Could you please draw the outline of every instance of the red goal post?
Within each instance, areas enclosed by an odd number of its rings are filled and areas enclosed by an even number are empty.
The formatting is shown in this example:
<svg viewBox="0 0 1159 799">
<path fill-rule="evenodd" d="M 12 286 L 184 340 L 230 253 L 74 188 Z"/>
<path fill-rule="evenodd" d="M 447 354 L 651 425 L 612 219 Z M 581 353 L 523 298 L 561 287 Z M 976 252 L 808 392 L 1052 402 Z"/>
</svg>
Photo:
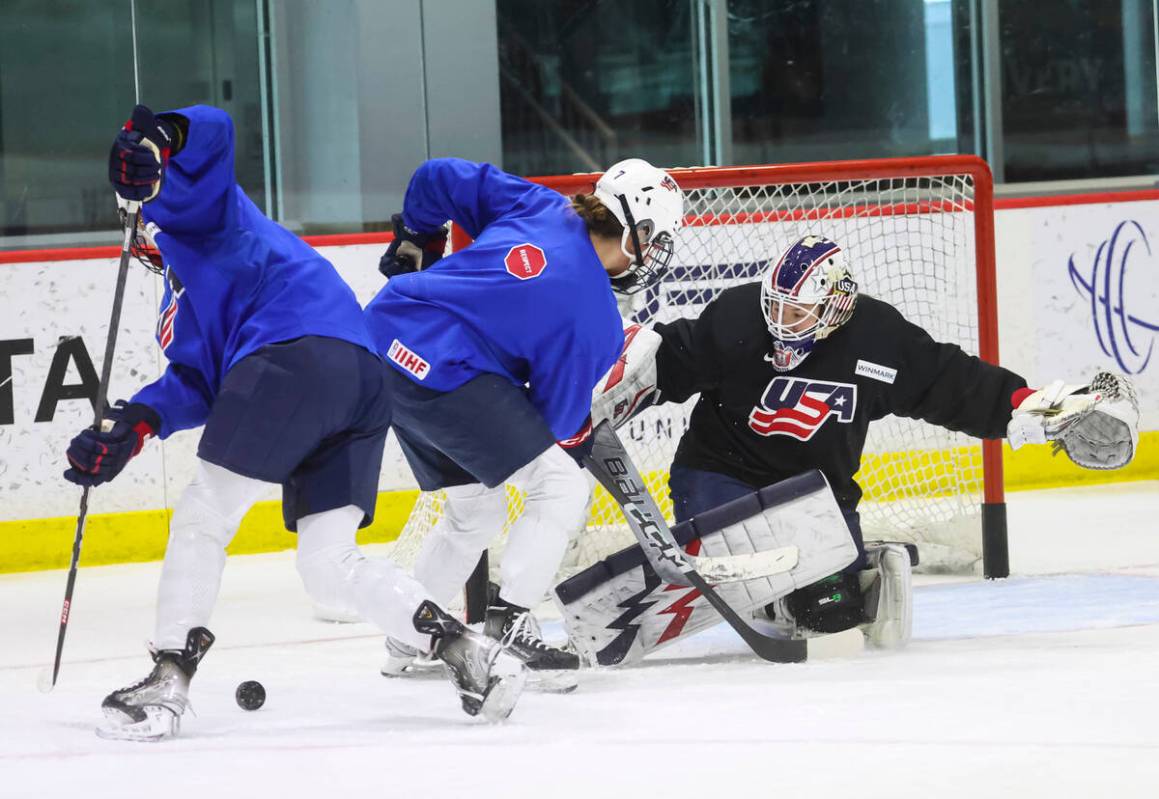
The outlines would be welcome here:
<svg viewBox="0 0 1159 799">
<path fill-rule="evenodd" d="M 939 340 L 952 340 L 992 364 L 999 361 L 994 242 L 993 183 L 988 165 L 979 157 L 954 155 L 758 166 L 682 168 L 668 170 L 686 194 L 686 223 L 678 239 L 673 271 L 634 314 L 637 321 L 661 321 L 674 315 L 691 315 L 726 285 L 757 278 L 762 263 L 775 256 L 802 231 L 813 230 L 842 243 L 862 290 L 890 301 Z M 978 493 L 974 505 L 980 524 L 980 559 L 985 577 L 1006 577 L 1009 571 L 1000 440 L 981 443 L 979 478 L 972 475 L 974 455 L 961 452 L 978 444 L 957 439 L 931 441 L 909 430 L 909 420 L 896 420 L 900 433 L 885 432 L 875 455 L 868 448 L 861 467 L 872 484 L 881 481 L 880 504 L 919 507 L 919 520 L 905 523 L 914 528 L 934 527 L 920 515 L 961 495 Z M 592 192 L 599 173 L 531 178 L 566 195 Z M 632 453 L 643 460 L 642 471 L 656 470 L 653 494 L 664 496 L 667 463 L 646 461 L 670 457 L 670 441 L 657 449 Z M 456 250 L 470 242 L 457 227 L 451 241 Z M 962 516 L 962 509 L 940 509 L 934 515 Z M 595 510 L 588 528 L 604 526 Z M 512 515 L 521 511 L 521 501 L 512 497 Z M 865 472 L 871 461 L 884 477 Z M 928 547 L 943 546 L 939 541 L 926 541 Z M 950 320 L 956 327 L 938 329 Z M 974 305 L 970 314 L 962 303 Z"/>
</svg>

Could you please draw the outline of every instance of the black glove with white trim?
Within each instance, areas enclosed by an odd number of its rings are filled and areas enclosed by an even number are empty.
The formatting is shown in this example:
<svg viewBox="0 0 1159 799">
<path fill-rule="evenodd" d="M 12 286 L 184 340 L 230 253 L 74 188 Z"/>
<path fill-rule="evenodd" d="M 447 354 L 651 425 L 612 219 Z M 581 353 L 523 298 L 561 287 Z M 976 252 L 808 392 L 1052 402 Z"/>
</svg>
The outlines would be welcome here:
<svg viewBox="0 0 1159 799">
<path fill-rule="evenodd" d="M 411 272 L 422 271 L 441 259 L 445 249 L 447 235 L 444 227 L 430 233 L 421 233 L 413 230 L 405 225 L 402 214 L 393 214 L 392 219 L 394 237 L 379 264 L 379 271 L 388 278 Z"/>
</svg>

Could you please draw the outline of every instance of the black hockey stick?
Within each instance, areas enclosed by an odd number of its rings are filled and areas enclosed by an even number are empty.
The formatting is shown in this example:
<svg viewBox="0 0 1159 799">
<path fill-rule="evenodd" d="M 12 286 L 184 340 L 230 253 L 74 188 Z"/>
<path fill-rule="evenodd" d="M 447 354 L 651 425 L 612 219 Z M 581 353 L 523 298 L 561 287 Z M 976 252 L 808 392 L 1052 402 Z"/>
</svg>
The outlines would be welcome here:
<svg viewBox="0 0 1159 799">
<path fill-rule="evenodd" d="M 674 571 L 682 578 L 677 584 L 694 586 L 740 636 L 756 655 L 767 661 L 779 663 L 792 663 L 807 660 L 807 645 L 805 641 L 768 637 L 749 626 L 698 572 L 676 542 L 664 518 L 610 423 L 604 420 L 593 431 L 594 442 L 591 452 L 584 459 L 585 465 L 624 510 L 626 519 L 654 570 L 664 579 Z"/>
<path fill-rule="evenodd" d="M 126 224 L 122 246 L 113 304 L 94 409 L 94 429 L 100 430 L 107 401 L 107 393 L 116 341 L 122 310 L 133 237 L 136 229 L 140 205 L 136 202 L 130 202 L 126 206 Z M 81 496 L 70 566 L 68 574 L 53 667 L 50 679 L 45 679 L 46 675 L 41 675 L 40 689 L 47 693 L 55 687 L 60 669 L 63 649 L 69 618 L 88 509 L 90 486 L 85 486 Z"/>
</svg>

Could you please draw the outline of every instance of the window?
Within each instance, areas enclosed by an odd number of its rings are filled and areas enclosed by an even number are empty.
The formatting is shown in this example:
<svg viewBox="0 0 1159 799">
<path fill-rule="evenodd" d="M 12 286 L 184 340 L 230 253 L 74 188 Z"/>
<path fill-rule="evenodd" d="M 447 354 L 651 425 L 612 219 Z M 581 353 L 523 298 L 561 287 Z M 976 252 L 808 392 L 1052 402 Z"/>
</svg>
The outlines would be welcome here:
<svg viewBox="0 0 1159 799">
<path fill-rule="evenodd" d="M 1002 121 L 1006 182 L 1121 176 L 1159 172 L 1159 113 L 1156 106 L 1156 47 L 1155 4 L 1149 0 L 1056 0 L 1046 14 L 1040 4 L 1007 0 L 999 5 L 1002 69 Z"/>
<path fill-rule="evenodd" d="M 92 3 L 85 0 L 6 0 L 0 13 L 0 237 L 24 237 L 39 234 L 113 229 L 118 221 L 107 180 L 106 165 L 111 135 L 132 107 L 134 98 L 130 4 Z"/>
<path fill-rule="evenodd" d="M 0 11 L 0 230 L 7 247 L 47 241 L 44 237 L 53 233 L 52 243 L 93 241 L 93 231 L 113 231 L 117 225 L 115 202 L 107 181 L 107 159 L 112 136 L 129 114 L 136 97 L 133 37 L 134 9 L 137 32 L 137 71 L 141 99 L 157 111 L 198 103 L 210 103 L 229 110 L 238 124 L 236 167 L 239 181 L 259 206 L 265 202 L 259 94 L 256 5 L 252 0 L 203 0 L 185 3 L 145 0 L 93 3 L 85 0 L 7 0 Z"/>
<path fill-rule="evenodd" d="M 572 0 L 546 3 L 539 0 L 497 0 L 504 168 L 517 174 L 536 175 L 600 170 L 620 159 L 639 156 L 658 164 L 689 164 L 697 162 L 697 110 L 695 106 L 695 57 L 693 48 L 692 3 L 688 0 L 635 0 L 631 3 Z"/>
</svg>

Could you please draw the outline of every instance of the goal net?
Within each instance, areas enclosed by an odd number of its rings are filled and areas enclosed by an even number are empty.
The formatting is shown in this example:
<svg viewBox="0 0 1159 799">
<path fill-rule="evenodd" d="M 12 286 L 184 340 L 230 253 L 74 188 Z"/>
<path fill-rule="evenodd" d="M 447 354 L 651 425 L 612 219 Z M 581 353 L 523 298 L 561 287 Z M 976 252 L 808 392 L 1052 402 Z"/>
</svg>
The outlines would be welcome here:
<svg viewBox="0 0 1159 799">
<path fill-rule="evenodd" d="M 686 222 L 677 239 L 671 270 L 659 286 L 637 299 L 630 318 L 645 324 L 695 316 L 725 288 L 757 280 L 790 244 L 810 232 L 825 236 L 841 244 L 861 291 L 889 302 L 938 340 L 956 343 L 968 352 L 997 360 L 993 270 L 992 189 L 987 166 L 974 157 L 946 157 L 759 167 L 671 170 L 686 195 Z M 892 416 L 872 424 L 857 480 L 865 494 L 860 509 L 865 539 L 916 541 L 925 567 L 942 571 L 979 571 L 982 554 L 981 507 L 984 500 L 1002 502 L 1000 450 L 994 449 L 984 458 L 980 441 L 924 423 Z M 669 519 L 667 471 L 696 397 L 686 403 L 646 409 L 618 432 Z M 577 535 L 564 566 L 566 575 L 635 542 L 617 506 L 595 481 L 586 528 Z M 393 551 L 395 557 L 409 566 L 441 512 L 442 492 L 422 493 Z M 591 191 L 598 174 L 537 179 L 565 194 Z M 522 510 L 522 496 L 508 487 L 508 527 Z M 503 536 L 491 551 L 492 570 L 502 558 Z"/>
</svg>

